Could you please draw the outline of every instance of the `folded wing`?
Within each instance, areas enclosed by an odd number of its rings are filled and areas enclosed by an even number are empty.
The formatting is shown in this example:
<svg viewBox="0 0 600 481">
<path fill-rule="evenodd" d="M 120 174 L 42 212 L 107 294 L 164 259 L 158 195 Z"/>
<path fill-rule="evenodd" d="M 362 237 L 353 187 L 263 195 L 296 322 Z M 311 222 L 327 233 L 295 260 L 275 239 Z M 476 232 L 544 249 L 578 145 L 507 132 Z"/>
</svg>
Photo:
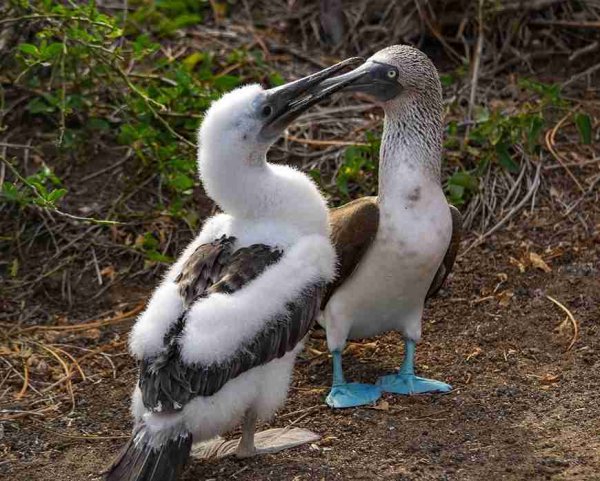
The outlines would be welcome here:
<svg viewBox="0 0 600 481">
<path fill-rule="evenodd" d="M 181 272 L 175 279 L 186 308 L 164 337 L 164 349 L 153 357 L 142 360 L 139 383 L 145 408 L 157 412 L 171 412 L 180 410 L 192 399 L 198 396 L 211 396 L 224 386 L 228 381 L 251 369 L 283 356 L 295 348 L 308 332 L 316 316 L 322 295 L 322 283 L 309 284 L 293 301 L 282 304 L 280 312 L 265 321 L 263 327 L 250 338 L 246 340 L 226 359 L 220 362 L 208 364 L 200 363 L 188 364 L 183 361 L 181 354 L 180 337 L 188 321 L 191 306 L 214 294 L 232 294 L 242 289 L 282 257 L 283 251 L 261 243 L 234 250 L 235 237 L 224 237 L 213 242 L 199 246 L 182 267 Z"/>
<path fill-rule="evenodd" d="M 462 235 L 462 217 L 460 212 L 456 207 L 449 205 L 452 218 L 452 233 L 450 243 L 441 265 L 438 269 L 427 294 L 426 299 L 434 297 L 441 288 L 452 269 L 458 252 Z"/>
</svg>

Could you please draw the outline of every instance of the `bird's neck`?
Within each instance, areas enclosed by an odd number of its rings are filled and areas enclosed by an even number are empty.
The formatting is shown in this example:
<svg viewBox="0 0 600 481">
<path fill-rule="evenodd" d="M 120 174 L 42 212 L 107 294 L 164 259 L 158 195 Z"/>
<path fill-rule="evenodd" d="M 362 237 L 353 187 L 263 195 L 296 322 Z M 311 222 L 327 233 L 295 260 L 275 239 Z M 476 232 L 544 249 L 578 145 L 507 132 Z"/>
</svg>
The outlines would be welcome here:
<svg viewBox="0 0 600 481">
<path fill-rule="evenodd" d="M 328 235 L 329 229 L 327 208 L 324 200 L 313 182 L 305 175 L 291 167 L 271 164 L 266 161 L 265 153 L 253 153 L 245 158 L 239 154 L 224 155 L 224 149 L 201 147 L 199 153 L 199 167 L 201 180 L 208 196 L 217 203 L 224 212 L 240 220 L 246 220 L 252 223 L 265 222 L 283 225 L 302 235 L 311 234 Z"/>
<path fill-rule="evenodd" d="M 440 186 L 442 144 L 442 120 L 441 109 L 434 105 L 424 109 L 418 102 L 407 102 L 401 105 L 393 106 L 386 110 L 380 153 L 379 178 L 379 201 L 405 194 L 416 186 L 423 183 Z"/>
<path fill-rule="evenodd" d="M 270 195 L 265 190 L 265 185 L 270 185 L 269 181 L 271 172 L 266 161 L 265 153 L 233 151 L 225 145 L 205 145 L 200 146 L 198 162 L 200 177 L 204 188 L 209 197 L 226 213 L 239 217 L 255 217 L 263 214 L 265 202 L 262 197 Z"/>
</svg>

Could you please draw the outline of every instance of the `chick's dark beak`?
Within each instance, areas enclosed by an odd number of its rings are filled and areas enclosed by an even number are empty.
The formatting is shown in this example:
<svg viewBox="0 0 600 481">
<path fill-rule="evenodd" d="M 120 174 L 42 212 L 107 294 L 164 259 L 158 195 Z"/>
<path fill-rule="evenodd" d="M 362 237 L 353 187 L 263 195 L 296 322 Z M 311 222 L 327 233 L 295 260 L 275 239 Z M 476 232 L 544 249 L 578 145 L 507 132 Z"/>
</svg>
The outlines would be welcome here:
<svg viewBox="0 0 600 481">
<path fill-rule="evenodd" d="M 354 66 L 364 61 L 361 57 L 353 57 L 311 75 L 266 91 L 267 104 L 272 110 L 272 114 L 261 130 L 261 138 L 270 139 L 278 137 L 286 127 L 308 109 L 351 83 L 352 79 L 336 80 L 344 76 L 334 77 L 338 72 L 349 66 Z"/>
<path fill-rule="evenodd" d="M 402 84 L 398 81 L 399 71 L 395 66 L 388 64 L 371 60 L 353 70 L 334 79 L 325 80 L 321 85 L 322 88 L 327 88 L 331 86 L 335 80 L 336 84 L 343 83 L 344 87 L 340 90 L 344 92 L 357 92 L 364 93 L 374 98 L 379 101 L 385 102 L 399 95 L 402 90 Z"/>
</svg>

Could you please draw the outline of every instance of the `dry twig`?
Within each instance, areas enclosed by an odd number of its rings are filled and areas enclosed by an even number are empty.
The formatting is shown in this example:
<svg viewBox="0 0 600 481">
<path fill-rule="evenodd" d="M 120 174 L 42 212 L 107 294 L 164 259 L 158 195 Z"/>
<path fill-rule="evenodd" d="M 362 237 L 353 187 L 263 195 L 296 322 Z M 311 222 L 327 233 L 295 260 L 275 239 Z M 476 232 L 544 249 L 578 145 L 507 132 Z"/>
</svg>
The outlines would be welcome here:
<svg viewBox="0 0 600 481">
<path fill-rule="evenodd" d="M 579 326 L 577 321 L 569 309 L 565 307 L 562 303 L 557 300 L 549 295 L 546 295 L 546 298 L 556 305 L 565 312 L 571 322 L 573 329 L 573 335 L 571 340 L 566 350 L 567 353 L 572 349 L 574 345 L 577 340 L 579 332 Z"/>
</svg>

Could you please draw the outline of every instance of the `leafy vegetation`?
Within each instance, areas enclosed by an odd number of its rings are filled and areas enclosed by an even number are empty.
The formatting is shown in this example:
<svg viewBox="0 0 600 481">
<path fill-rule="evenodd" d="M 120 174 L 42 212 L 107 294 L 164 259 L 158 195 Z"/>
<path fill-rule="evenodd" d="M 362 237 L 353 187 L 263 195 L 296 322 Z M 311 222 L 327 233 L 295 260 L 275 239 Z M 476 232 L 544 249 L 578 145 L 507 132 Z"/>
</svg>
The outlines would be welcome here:
<svg viewBox="0 0 600 481">
<path fill-rule="evenodd" d="M 7 80 L 29 94 L 25 111 L 32 121 L 39 119 L 53 137 L 57 148 L 64 153 L 82 150 L 93 139 L 130 146 L 140 163 L 159 172 L 161 185 L 169 189 L 168 205 L 158 207 L 175 216 L 185 216 L 193 188 L 197 183 L 195 168 L 194 135 L 203 113 L 214 98 L 246 81 L 257 80 L 273 84 L 281 83 L 281 77 L 265 64 L 260 51 L 232 50 L 225 59 L 216 60 L 211 52 L 195 51 L 182 58 L 175 58 L 161 49 L 159 41 L 167 41 L 179 28 L 201 22 L 209 7 L 206 1 L 184 0 L 173 2 L 136 1 L 130 14 L 109 15 L 100 11 L 93 2 L 86 4 L 48 0 L 37 2 L 11 0 L 11 16 L 1 22 L 31 31 L 26 41 L 19 42 L 6 66 Z M 23 207 L 30 205 L 55 209 L 57 202 L 68 192 L 60 186 L 60 180 L 45 164 L 36 175 L 26 179 L 20 176 L 3 183 L 2 197 Z"/>
<path fill-rule="evenodd" d="M 548 127 L 556 114 L 572 107 L 561 95 L 560 88 L 558 84 L 547 84 L 527 79 L 521 79 L 519 85 L 528 99 L 516 108 L 505 107 L 492 109 L 484 108 L 476 110 L 473 123 L 467 128 L 460 128 L 456 119 L 448 122 L 445 146 L 450 157 L 458 160 L 460 168 L 450 175 L 446 184 L 446 191 L 450 201 L 456 205 L 463 205 L 477 192 L 480 178 L 490 166 L 496 165 L 512 174 L 520 172 L 524 155 L 537 160 L 542 148 L 542 134 Z"/>
<path fill-rule="evenodd" d="M 351 146 L 345 149 L 343 162 L 338 170 L 335 181 L 337 192 L 333 192 L 333 195 L 339 195 L 343 200 L 347 201 L 361 194 L 374 194 L 377 190 L 377 170 L 380 142 L 379 136 L 371 132 L 367 132 L 366 137 L 366 143 L 362 145 Z"/>
</svg>

